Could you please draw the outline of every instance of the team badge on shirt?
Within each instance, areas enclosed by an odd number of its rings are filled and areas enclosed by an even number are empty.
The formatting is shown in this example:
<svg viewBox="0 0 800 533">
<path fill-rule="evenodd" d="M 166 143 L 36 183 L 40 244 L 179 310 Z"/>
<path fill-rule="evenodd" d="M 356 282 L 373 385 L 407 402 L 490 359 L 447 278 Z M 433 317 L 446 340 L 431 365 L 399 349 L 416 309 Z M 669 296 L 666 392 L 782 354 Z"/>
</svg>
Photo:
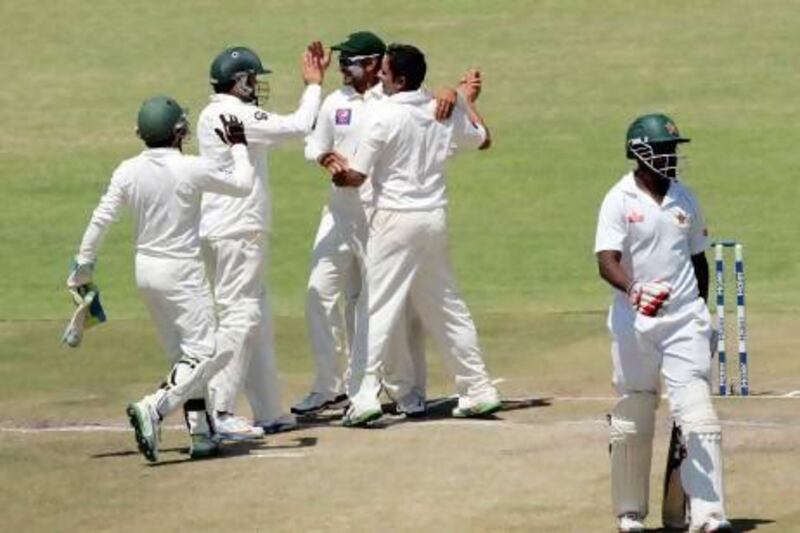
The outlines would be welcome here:
<svg viewBox="0 0 800 533">
<path fill-rule="evenodd" d="M 352 109 L 348 108 L 341 108 L 336 110 L 335 115 L 335 125 L 349 125 L 351 122 Z"/>
<path fill-rule="evenodd" d="M 677 210 L 675 217 L 678 226 L 682 227 L 688 225 L 689 223 L 689 215 L 681 210 Z"/>
<path fill-rule="evenodd" d="M 636 211 L 633 211 L 628 214 L 626 218 L 628 223 L 639 223 L 644 222 L 644 216 L 643 214 Z"/>
</svg>

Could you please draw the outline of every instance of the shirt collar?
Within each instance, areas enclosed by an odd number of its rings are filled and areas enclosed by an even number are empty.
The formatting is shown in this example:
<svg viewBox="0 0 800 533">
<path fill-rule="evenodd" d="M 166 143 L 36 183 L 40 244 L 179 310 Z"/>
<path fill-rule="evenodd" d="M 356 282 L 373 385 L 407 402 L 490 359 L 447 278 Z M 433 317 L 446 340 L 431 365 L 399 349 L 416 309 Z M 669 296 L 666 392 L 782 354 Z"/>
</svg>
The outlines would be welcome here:
<svg viewBox="0 0 800 533">
<path fill-rule="evenodd" d="M 159 147 L 155 148 L 146 148 L 142 153 L 142 154 L 153 157 L 160 157 L 168 155 L 180 154 L 181 152 L 175 147 Z"/>
<path fill-rule="evenodd" d="M 646 193 L 640 189 L 638 185 L 636 184 L 633 171 L 631 171 L 622 178 L 621 185 L 623 192 L 636 196 L 645 195 Z M 677 181 L 673 180 L 670 185 L 661 204 L 662 208 L 671 203 L 675 202 L 680 194 L 679 190 L 681 186 Z"/>
<path fill-rule="evenodd" d="M 244 102 L 239 98 L 233 95 L 226 93 L 217 93 L 210 95 L 210 100 L 213 102 L 239 103 L 240 104 L 246 105 L 249 103 Z"/>
<path fill-rule="evenodd" d="M 379 99 L 384 97 L 383 87 L 380 82 L 366 91 L 363 95 L 359 93 L 350 85 L 343 85 L 341 89 L 342 95 L 348 100 L 362 99 L 363 101 L 375 99 Z"/>
<path fill-rule="evenodd" d="M 389 96 L 389 100 L 396 103 L 407 104 L 415 104 L 424 103 L 430 100 L 430 95 L 423 89 L 418 89 L 414 91 L 402 91 Z"/>
</svg>

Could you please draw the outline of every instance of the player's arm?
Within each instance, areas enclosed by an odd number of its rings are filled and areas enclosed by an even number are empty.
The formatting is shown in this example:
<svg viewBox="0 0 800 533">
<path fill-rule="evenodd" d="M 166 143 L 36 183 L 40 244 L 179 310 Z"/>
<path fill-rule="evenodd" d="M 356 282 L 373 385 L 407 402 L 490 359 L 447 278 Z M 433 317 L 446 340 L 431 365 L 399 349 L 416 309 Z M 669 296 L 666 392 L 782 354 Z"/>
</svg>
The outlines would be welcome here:
<svg viewBox="0 0 800 533">
<path fill-rule="evenodd" d="M 105 193 L 94 211 L 84 234 L 75 259 L 75 263 L 67 281 L 67 286 L 73 288 L 90 283 L 92 279 L 92 273 L 97 254 L 111 224 L 119 218 L 122 209 L 125 205 L 127 200 L 127 192 L 128 180 L 119 168 L 114 174 Z"/>
<path fill-rule="evenodd" d="M 709 268 L 705 252 L 708 245 L 708 232 L 705 219 L 694 194 L 690 192 L 691 201 L 694 208 L 694 212 L 691 218 L 690 239 L 690 245 L 691 259 L 694 270 L 700 297 L 707 302 L 708 301 L 709 279 Z"/>
<path fill-rule="evenodd" d="M 306 87 L 301 97 L 299 105 L 295 112 L 289 115 L 280 115 L 266 112 L 256 107 L 249 117 L 243 117 L 249 142 L 255 144 L 273 145 L 286 139 L 306 135 L 312 130 L 320 107 L 321 97 L 321 85 L 327 65 L 324 58 L 318 57 L 317 53 L 309 50 L 304 53 L 301 59 L 301 73 Z"/>
<path fill-rule="evenodd" d="M 215 128 L 215 133 L 226 145 L 230 146 L 231 154 L 234 162 L 233 171 L 220 166 L 218 162 L 202 158 L 197 159 L 197 171 L 195 177 L 201 190 L 225 195 L 241 197 L 248 196 L 252 191 L 255 180 L 255 169 L 250 159 L 247 147 L 247 139 L 245 135 L 243 123 L 236 117 L 232 115 L 226 117 L 220 114 L 221 127 Z"/>
<path fill-rule="evenodd" d="M 436 120 L 442 121 L 451 118 L 457 102 L 459 93 L 463 95 L 469 102 L 475 102 L 480 94 L 481 88 L 481 84 L 480 71 L 476 69 L 471 69 L 466 71 L 454 89 L 448 86 L 444 86 L 438 89 L 435 93 L 436 105 L 434 113 Z"/>
<path fill-rule="evenodd" d="M 698 287 L 700 297 L 707 302 L 708 301 L 709 279 L 709 268 L 706 256 L 704 252 L 702 252 L 691 256 L 692 265 L 693 265 Z"/>
<path fill-rule="evenodd" d="M 668 300 L 671 290 L 669 284 L 660 280 L 636 280 L 622 265 L 622 254 L 627 236 L 627 225 L 623 203 L 618 196 L 611 192 L 604 200 L 600 210 L 595 241 L 595 251 L 600 276 L 613 287 L 627 294 L 628 300 L 638 313 L 651 317 L 656 316 L 663 305 Z"/>
<path fill-rule="evenodd" d="M 388 134 L 389 128 L 384 117 L 376 110 L 368 119 L 362 138 L 357 149 L 356 154 L 349 166 L 341 166 L 337 163 L 332 163 L 328 169 L 332 176 L 334 184 L 341 187 L 358 187 L 366 180 L 370 171 L 379 157 L 388 140 Z"/>
<path fill-rule="evenodd" d="M 633 280 L 624 269 L 621 264 L 622 253 L 617 250 L 601 250 L 596 253 L 599 275 L 603 279 L 613 287 L 623 292 L 627 292 L 629 287 L 633 284 Z"/>
<path fill-rule="evenodd" d="M 453 122 L 453 134 L 451 148 L 452 152 L 457 152 L 462 150 L 471 149 L 486 150 L 491 144 L 491 140 L 489 131 L 486 127 L 483 119 L 478 112 L 474 102 L 469 102 L 463 95 L 459 94 L 458 101 L 452 117 Z"/>
<path fill-rule="evenodd" d="M 306 138 L 305 143 L 304 156 L 309 161 L 315 162 L 327 169 L 333 174 L 332 165 L 336 164 L 342 167 L 346 167 L 347 163 L 346 158 L 334 150 L 335 139 L 334 135 L 333 110 L 334 105 L 333 101 L 330 97 L 323 102 L 313 130 Z"/>
</svg>

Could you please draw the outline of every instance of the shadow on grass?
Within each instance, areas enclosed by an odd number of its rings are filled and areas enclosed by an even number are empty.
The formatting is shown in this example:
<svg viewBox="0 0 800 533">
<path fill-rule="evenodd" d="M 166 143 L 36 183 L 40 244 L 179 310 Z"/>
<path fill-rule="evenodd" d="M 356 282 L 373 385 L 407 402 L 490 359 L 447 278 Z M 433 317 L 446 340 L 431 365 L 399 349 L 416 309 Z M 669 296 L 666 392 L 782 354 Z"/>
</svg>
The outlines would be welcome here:
<svg viewBox="0 0 800 533">
<path fill-rule="evenodd" d="M 734 531 L 738 533 L 742 532 L 747 532 L 757 530 L 759 525 L 773 524 L 776 521 L 769 519 L 762 519 L 740 518 L 738 519 L 730 519 L 730 521 Z M 662 528 L 647 528 L 643 531 L 646 533 L 674 533 L 682 530 Z"/>
<path fill-rule="evenodd" d="M 385 415 L 381 418 L 360 428 L 362 429 L 385 429 L 398 424 L 435 421 L 453 419 L 452 411 L 457 405 L 458 399 L 454 397 L 434 398 L 426 402 L 426 409 L 424 413 L 410 414 L 402 413 L 395 402 L 383 403 L 382 409 Z M 527 397 L 503 400 L 500 410 L 496 413 L 471 417 L 467 420 L 503 420 L 496 414 L 508 411 L 551 406 L 551 398 Z M 337 422 L 342 416 L 328 416 L 327 414 L 322 417 L 308 417 L 300 419 L 305 427 L 340 425 Z"/>
<path fill-rule="evenodd" d="M 268 440 L 233 442 L 226 442 L 221 444 L 217 455 L 202 459 L 192 459 L 188 458 L 189 447 L 160 448 L 159 453 L 178 453 L 187 457 L 150 464 L 150 466 L 162 466 L 217 459 L 249 455 L 253 451 L 296 450 L 316 446 L 318 439 L 314 437 L 301 437 L 292 440 L 297 444 L 291 445 L 270 445 Z M 133 456 L 141 454 L 135 450 L 123 450 L 89 455 L 90 459 L 102 459 Z"/>
</svg>

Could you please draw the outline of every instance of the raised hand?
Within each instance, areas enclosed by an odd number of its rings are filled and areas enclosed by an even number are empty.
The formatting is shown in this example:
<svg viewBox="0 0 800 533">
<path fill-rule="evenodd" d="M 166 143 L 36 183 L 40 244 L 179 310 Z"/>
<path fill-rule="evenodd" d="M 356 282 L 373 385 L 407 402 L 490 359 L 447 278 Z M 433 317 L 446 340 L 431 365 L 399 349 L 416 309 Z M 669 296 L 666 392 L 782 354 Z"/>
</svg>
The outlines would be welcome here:
<svg viewBox="0 0 800 533">
<path fill-rule="evenodd" d="M 224 143 L 230 146 L 237 144 L 247 145 L 247 142 L 243 122 L 234 115 L 228 115 L 227 119 L 224 115 L 220 114 L 219 116 L 222 123 L 222 129 L 218 128 L 213 129 L 215 132 Z"/>
<path fill-rule="evenodd" d="M 314 41 L 308 45 L 307 49 L 311 54 L 313 58 L 318 58 L 321 70 L 326 71 L 331 62 L 332 52 L 330 49 L 326 50 L 320 41 Z"/>
<path fill-rule="evenodd" d="M 435 95 L 436 101 L 435 118 L 440 121 L 449 119 L 451 116 L 457 100 L 457 92 L 450 87 L 445 86 L 436 91 Z"/>
<path fill-rule="evenodd" d="M 469 102 L 475 102 L 480 95 L 482 87 L 482 80 L 480 71 L 477 69 L 470 69 L 463 75 L 459 84 L 458 89 Z"/>
<path fill-rule="evenodd" d="M 330 52 L 326 53 L 320 42 L 317 41 L 310 44 L 305 52 L 301 55 L 301 73 L 305 84 L 321 84 L 324 78 L 324 73 L 330 62 Z"/>
</svg>

